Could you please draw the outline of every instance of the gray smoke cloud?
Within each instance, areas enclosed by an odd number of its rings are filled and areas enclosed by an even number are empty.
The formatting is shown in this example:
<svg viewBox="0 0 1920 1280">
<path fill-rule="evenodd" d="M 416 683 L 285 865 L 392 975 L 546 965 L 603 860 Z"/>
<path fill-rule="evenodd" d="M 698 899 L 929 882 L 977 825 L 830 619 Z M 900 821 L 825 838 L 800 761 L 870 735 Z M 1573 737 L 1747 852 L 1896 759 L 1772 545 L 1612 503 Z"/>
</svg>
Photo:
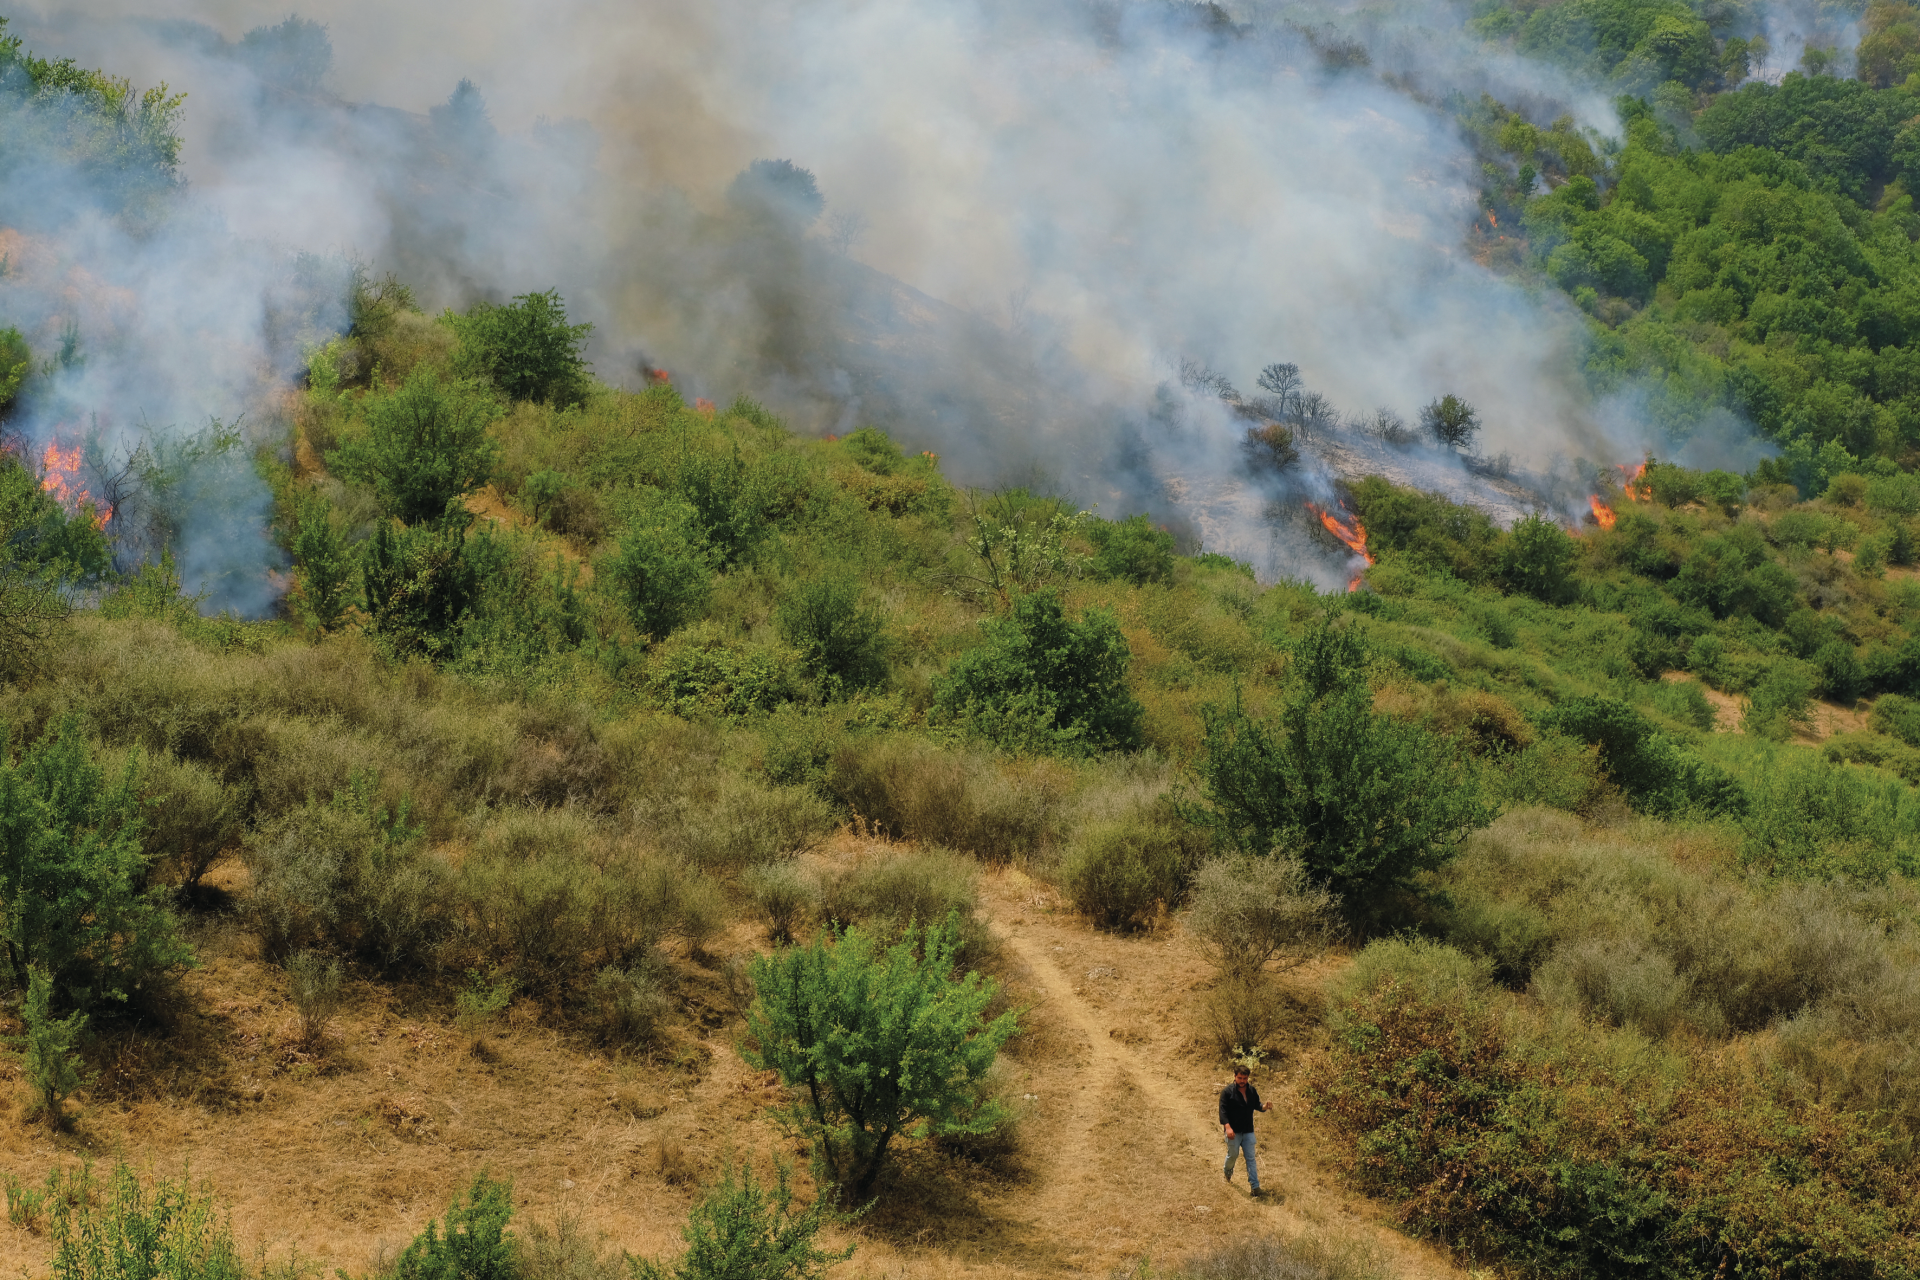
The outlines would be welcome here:
<svg viewBox="0 0 1920 1280">
<path fill-rule="evenodd" d="M 33 45 L 188 92 L 183 166 L 192 186 L 179 229 L 136 243 L 99 222 L 38 233 L 48 253 L 100 280 L 116 359 L 93 359 L 61 396 L 121 423 L 189 425 L 256 407 L 327 312 L 318 303 L 277 322 L 302 252 L 396 271 L 434 308 L 559 286 L 575 318 L 594 321 L 596 372 L 621 384 L 663 365 L 688 395 L 755 394 L 813 433 L 875 422 L 913 449 L 935 449 L 963 483 L 1046 483 L 1115 516 L 1140 508 L 1273 576 L 1344 585 L 1350 558 L 1296 519 L 1305 500 L 1334 503 L 1342 461 L 1387 458 L 1361 440 L 1315 450 L 1281 480 L 1250 476 L 1240 444 L 1250 419 L 1211 388 L 1182 383 L 1181 361 L 1200 361 L 1249 393 L 1262 365 L 1286 359 L 1338 407 L 1404 414 L 1449 391 L 1481 410 L 1484 452 L 1543 477 L 1576 458 L 1619 459 L 1676 446 L 1648 428 L 1631 394 L 1594 406 L 1576 378 L 1584 330 L 1571 307 L 1490 274 L 1462 248 L 1480 178 L 1439 98 L 1489 92 L 1544 123 L 1564 112 L 1603 132 L 1615 126 L 1604 95 L 1533 62 L 1484 53 L 1443 9 L 1409 5 L 1386 14 L 1059 0 L 956 0 L 920 5 L 663 1 L 646 7 L 486 0 L 459 8 L 336 0 L 303 13 L 328 28 L 331 64 L 277 62 L 241 35 L 285 16 L 255 3 L 187 2 L 164 10 L 124 2 L 14 20 Z M 1448 452 L 1392 452 L 1402 472 L 1512 517 L 1526 491 L 1473 473 Z M 826 216 L 743 198 L 734 177 L 763 157 L 785 158 L 815 174 Z M 1365 49 L 1365 65 L 1330 70 L 1329 43 Z M 48 286 L 37 324 L 75 314 Z"/>
</svg>

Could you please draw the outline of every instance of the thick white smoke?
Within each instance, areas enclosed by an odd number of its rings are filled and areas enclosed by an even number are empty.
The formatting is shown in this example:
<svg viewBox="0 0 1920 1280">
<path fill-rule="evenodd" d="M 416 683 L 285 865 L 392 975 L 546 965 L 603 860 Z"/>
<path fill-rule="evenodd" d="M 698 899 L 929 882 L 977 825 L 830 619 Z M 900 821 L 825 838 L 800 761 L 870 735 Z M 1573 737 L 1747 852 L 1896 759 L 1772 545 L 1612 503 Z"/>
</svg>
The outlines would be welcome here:
<svg viewBox="0 0 1920 1280">
<path fill-rule="evenodd" d="M 355 256 L 406 277 L 432 306 L 559 286 L 576 318 L 594 320 L 597 372 L 631 382 L 642 362 L 667 366 L 690 393 L 760 395 L 812 431 L 878 422 L 913 447 L 938 449 L 963 481 L 1042 479 L 1114 513 L 1143 506 L 1202 533 L 1210 546 L 1331 585 L 1344 579 L 1343 560 L 1289 535 L 1276 547 L 1262 515 L 1272 494 L 1246 480 L 1239 442 L 1245 421 L 1178 386 L 1176 363 L 1197 358 L 1248 390 L 1263 364 L 1287 359 L 1338 406 L 1405 413 L 1448 391 L 1480 408 L 1486 450 L 1541 468 L 1564 456 L 1624 457 L 1646 441 L 1627 401 L 1594 413 L 1576 382 L 1581 330 L 1571 309 L 1492 276 L 1463 253 L 1479 174 L 1437 96 L 1488 90 L 1537 114 L 1610 124 L 1601 94 L 1564 83 L 1540 65 L 1476 53 L 1452 17 L 1416 8 L 1349 28 L 1375 65 L 1331 72 L 1307 35 L 1263 12 L 1084 0 L 760 3 L 665 0 L 642 7 L 491 0 L 455 7 L 334 0 L 302 14 L 327 26 L 335 57 L 317 86 L 264 79 L 228 43 L 285 15 L 261 3 L 187 3 L 166 7 L 116 2 L 14 22 L 32 44 L 191 93 L 184 122 L 193 232 L 182 249 L 115 243 L 103 228 L 63 250 L 127 295 L 132 374 L 166 369 L 165 387 L 102 385 L 73 393 L 126 419 L 184 423 L 233 412 L 274 371 L 262 308 L 293 251 Z M 732 177 L 757 157 L 785 157 L 816 174 L 829 214 L 811 228 L 749 219 L 725 197 Z M 462 78 L 477 85 L 487 116 L 447 98 Z"/>
</svg>

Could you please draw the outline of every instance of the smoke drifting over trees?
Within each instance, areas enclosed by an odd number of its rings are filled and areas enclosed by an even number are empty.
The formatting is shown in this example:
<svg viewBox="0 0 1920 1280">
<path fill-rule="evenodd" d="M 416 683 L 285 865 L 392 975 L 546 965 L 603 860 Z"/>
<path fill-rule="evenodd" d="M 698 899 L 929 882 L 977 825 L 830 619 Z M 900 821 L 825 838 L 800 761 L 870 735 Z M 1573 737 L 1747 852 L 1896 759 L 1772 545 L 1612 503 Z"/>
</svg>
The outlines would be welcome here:
<svg viewBox="0 0 1920 1280">
<path fill-rule="evenodd" d="M 150 437 L 256 415 L 273 382 L 300 369 L 302 351 L 341 325 L 347 259 L 399 274 L 432 310 L 558 288 L 574 317 L 595 327 L 587 353 L 599 378 L 632 384 L 663 367 L 692 395 L 758 394 L 801 430 L 843 432 L 874 421 L 911 447 L 937 449 L 962 481 L 1037 480 L 1116 514 L 1141 507 L 1271 574 L 1345 580 L 1314 546 L 1276 545 L 1264 512 L 1277 491 L 1325 499 L 1329 476 L 1311 465 L 1249 488 L 1244 465 L 1245 406 L 1181 385 L 1180 360 L 1192 357 L 1250 383 L 1281 353 L 1311 389 L 1281 394 L 1299 437 L 1366 405 L 1409 416 L 1443 389 L 1478 409 L 1483 449 L 1533 467 L 1677 445 L 1645 422 L 1631 381 L 1598 400 L 1577 376 L 1586 335 L 1575 307 L 1510 285 L 1462 251 L 1485 175 L 1453 115 L 1426 104 L 1490 93 L 1525 110 L 1560 156 L 1602 145 L 1619 126 L 1605 95 L 1623 87 L 1634 49 L 1567 53 L 1583 37 L 1560 30 L 1524 58 L 1417 7 L 1316 28 L 1260 12 L 1174 4 L 957 3 L 934 6 L 667 4 L 628 24 L 586 5 L 492 2 L 459 11 L 338 3 L 293 18 L 246 4 L 197 3 L 164 20 L 131 3 L 57 12 L 13 28 L 36 46 L 192 92 L 174 111 L 183 141 L 169 213 L 138 222 L 97 174 L 16 163 L 0 222 L 24 234 L 6 312 L 44 348 L 54 325 L 77 320 L 92 357 L 14 424 L 37 443 L 91 421 L 122 456 Z M 235 526 L 265 523 L 238 497 L 205 545 L 231 549 Z M 249 575 L 219 558 L 185 563 L 190 584 Z M 1726 414 L 1705 433 L 1745 434 Z"/>
</svg>

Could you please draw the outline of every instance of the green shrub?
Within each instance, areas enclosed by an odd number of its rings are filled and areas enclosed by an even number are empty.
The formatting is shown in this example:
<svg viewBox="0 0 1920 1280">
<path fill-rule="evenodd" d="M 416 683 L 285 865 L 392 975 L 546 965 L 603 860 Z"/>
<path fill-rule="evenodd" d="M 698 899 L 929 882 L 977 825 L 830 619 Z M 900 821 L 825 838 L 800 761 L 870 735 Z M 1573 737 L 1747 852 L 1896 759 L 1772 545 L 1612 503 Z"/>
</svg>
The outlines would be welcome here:
<svg viewBox="0 0 1920 1280">
<path fill-rule="evenodd" d="M 217 1217 L 211 1193 L 194 1191 L 184 1177 L 177 1182 L 163 1178 L 150 1192 L 143 1190 L 131 1167 L 118 1163 L 102 1197 L 85 1183 L 61 1199 L 51 1219 L 54 1250 L 52 1273 L 56 1280 L 243 1280 L 247 1274 L 228 1226 Z"/>
<path fill-rule="evenodd" d="M 35 1111 L 55 1128 L 63 1123 L 62 1103 L 66 1097 L 91 1082 L 77 1048 L 87 1029 L 88 1017 L 84 1012 L 74 1012 L 63 1019 L 53 1017 L 51 1005 L 53 982 L 45 970 L 33 965 L 28 970 L 28 989 L 19 1011 L 24 1029 L 21 1035 L 7 1038 L 35 1099 Z"/>
<path fill-rule="evenodd" d="M 1577 543 L 1556 521 L 1534 513 L 1515 523 L 1501 542 L 1496 576 L 1506 590 L 1522 592 L 1550 604 L 1564 601 L 1569 589 L 1569 572 L 1577 551 Z"/>
<path fill-rule="evenodd" d="M 870 426 L 863 426 L 847 434 L 839 443 L 860 467 L 878 475 L 893 475 L 907 464 L 900 448 L 885 432 Z"/>
<path fill-rule="evenodd" d="M 1602 767 L 1636 807 L 1655 814 L 1675 815 L 1693 811 L 1709 814 L 1740 814 L 1746 807 L 1746 795 L 1737 780 L 1720 768 L 1681 748 L 1621 699 L 1601 696 L 1569 699 L 1545 711 L 1535 720 L 1541 729 L 1597 746 Z"/>
<path fill-rule="evenodd" d="M 825 786 L 844 808 L 894 838 L 919 841 L 962 850 L 985 861 L 999 863 L 1045 855 L 1063 838 L 1068 820 L 1064 805 L 1076 780 L 1052 761 L 998 762 L 986 755 L 953 750 L 904 734 L 854 736 L 837 747 L 828 765 Z"/>
<path fill-rule="evenodd" d="M 1173 576 L 1174 540 L 1172 534 L 1156 526 L 1144 515 L 1137 514 L 1116 522 L 1094 521 L 1088 524 L 1088 533 L 1097 550 L 1088 567 L 1097 578 L 1124 580 L 1139 585 L 1170 582 Z"/>
<path fill-rule="evenodd" d="M 1446 739 L 1374 711 L 1367 675 L 1372 653 L 1360 631 L 1326 612 L 1295 646 L 1288 693 L 1277 723 L 1269 727 L 1246 714 L 1241 705 L 1205 708 L 1205 753 L 1199 770 L 1209 806 L 1191 815 L 1216 831 L 1223 843 L 1258 856 L 1277 848 L 1296 850 L 1314 878 L 1340 896 L 1350 917 L 1366 917 L 1378 911 L 1419 872 L 1445 864 L 1466 834 L 1492 818 Z"/>
<path fill-rule="evenodd" d="M 1743 711 L 1743 727 L 1746 732 L 1778 742 L 1788 741 L 1795 729 L 1807 723 L 1808 708 L 1816 689 L 1816 681 L 1803 665 L 1787 658 L 1774 663 L 1748 696 Z"/>
<path fill-rule="evenodd" d="M 836 1252 L 819 1249 L 815 1240 L 821 1227 L 838 1220 L 824 1197 L 803 1210 L 795 1211 L 789 1173 L 785 1165 L 776 1165 L 776 1181 L 770 1192 L 757 1185 L 749 1168 L 737 1173 L 731 1162 L 723 1169 L 721 1180 L 695 1204 L 681 1233 L 688 1249 L 671 1267 L 632 1258 L 633 1280 L 816 1280 L 832 1265 L 853 1256 L 854 1246 Z"/>
<path fill-rule="evenodd" d="M 438 1219 L 430 1220 L 424 1232 L 401 1253 L 383 1280 L 519 1280 L 521 1271 L 514 1239 L 507 1226 L 512 1216 L 511 1185 L 494 1180 L 484 1172 L 477 1176 L 462 1202 L 458 1196 L 446 1211 L 444 1233 Z"/>
<path fill-rule="evenodd" d="M 32 352 L 18 328 L 12 326 L 0 330 L 0 416 L 12 407 L 33 368 Z"/>
<path fill-rule="evenodd" d="M 299 571 L 299 607 L 306 623 L 317 631 L 336 628 L 350 602 L 349 588 L 358 565 L 348 545 L 346 532 L 327 498 L 312 490 L 300 490 L 294 496 L 294 526 L 291 551 Z"/>
<path fill-rule="evenodd" d="M 600 498 L 594 489 L 580 483 L 566 472 L 542 470 L 529 474 L 519 493 L 520 503 L 537 522 L 552 531 L 582 544 L 596 543 L 605 531 L 605 516 Z"/>
<path fill-rule="evenodd" d="M 730 641 L 718 628 L 705 626 L 676 636 L 659 646 L 648 668 L 648 686 L 661 705 L 681 716 L 712 715 L 738 717 L 765 711 L 801 698 L 802 688 L 792 653 L 763 645 Z"/>
<path fill-rule="evenodd" d="M 1177 904 L 1190 869 L 1178 834 L 1163 826 L 1136 818 L 1092 823 L 1082 827 L 1063 857 L 1058 871 L 1060 886 L 1075 906 L 1102 927 L 1113 929 L 1136 929 L 1149 924 L 1160 906 Z"/>
<path fill-rule="evenodd" d="M 1889 693 L 1875 699 L 1869 722 L 1873 730 L 1893 736 L 1910 746 L 1920 746 L 1920 700 Z"/>
<path fill-rule="evenodd" d="M 963 980 L 953 976 L 957 920 L 913 929 L 883 952 L 872 936 L 853 926 L 839 936 L 755 959 L 750 970 L 757 998 L 746 1019 L 750 1043 L 742 1054 L 754 1068 L 775 1070 L 791 1093 L 783 1118 L 814 1141 L 819 1162 L 843 1195 L 858 1203 L 871 1196 L 894 1140 L 987 1129 L 1001 1118 L 993 1109 L 981 1110 L 970 1086 L 989 1072 L 1003 1043 L 1018 1029 L 1014 1012 L 983 1019 L 997 986 L 970 972 Z"/>
<path fill-rule="evenodd" d="M 887 674 L 884 616 L 876 609 L 862 607 L 863 587 L 856 578 L 829 574 L 805 578 L 789 589 L 775 612 L 781 637 L 799 653 L 802 662 L 829 697 L 883 683 Z"/>
<path fill-rule="evenodd" d="M 462 314 L 448 312 L 442 317 L 460 339 L 454 358 L 454 369 L 463 376 L 487 378 L 509 401 L 534 401 L 564 407 L 582 402 L 590 384 L 581 350 L 594 327 L 590 324 L 568 325 L 564 303 L 557 290 L 516 296 L 510 304 L 477 303 Z"/>
<path fill-rule="evenodd" d="M 770 531 L 759 484 L 737 448 L 722 454 L 697 453 L 683 461 L 675 486 L 676 494 L 690 506 L 695 523 L 718 568 L 730 568 L 747 561 Z"/>
<path fill-rule="evenodd" d="M 118 779 L 108 778 L 94 761 L 77 719 L 70 715 L 12 762 L 0 755 L 0 921 L 15 984 L 24 980 L 23 966 L 43 970 L 59 1003 L 86 1013 L 102 1002 L 123 1002 L 195 962 L 159 887 L 147 887 L 149 863 L 142 847 L 142 821 L 137 760 L 131 760 Z"/>
<path fill-rule="evenodd" d="M 224 784 L 214 769 L 165 751 L 147 757 L 141 775 L 140 790 L 146 813 L 141 843 L 149 861 L 148 879 L 187 892 L 192 891 L 220 854 L 240 844 L 249 807 L 247 790 Z"/>
<path fill-rule="evenodd" d="M 440 664 L 457 656 L 462 640 L 461 629 L 479 603 L 483 582 L 463 526 L 456 523 L 443 527 L 423 526 L 401 529 L 382 523 L 367 545 L 364 572 L 365 603 L 372 632 L 400 658 L 423 657 Z M 477 537 L 484 540 L 492 536 L 483 530 Z"/>
<path fill-rule="evenodd" d="M 499 414 L 498 404 L 476 384 L 460 381 L 444 382 L 432 368 L 417 368 L 400 389 L 362 400 L 368 422 L 366 438 L 350 441 L 328 458 L 329 466 L 348 478 L 371 484 L 389 511 L 408 525 L 440 520 L 466 494 L 488 482 L 500 450 L 488 429 Z"/>
<path fill-rule="evenodd" d="M 1338 898 L 1313 882 L 1303 862 L 1281 855 L 1230 854 L 1204 864 L 1195 877 L 1184 926 L 1224 972 L 1253 973 L 1276 961 L 1282 968 L 1292 968 L 1321 953 L 1337 934 Z"/>
<path fill-rule="evenodd" d="M 624 968 L 612 965 L 602 968 L 595 977 L 589 996 L 590 1025 L 601 1043 L 617 1047 L 637 1047 L 649 1045 L 655 1042 L 671 1010 L 666 978 L 655 963 L 647 962 Z"/>
<path fill-rule="evenodd" d="M 1078 624 L 1065 618 L 1059 594 L 1049 588 L 1018 597 L 1007 617 L 984 623 L 985 643 L 961 655 L 935 684 L 932 720 L 958 726 L 1009 749 L 1068 753 L 1135 748 L 1139 743 L 1144 710 L 1125 685 L 1130 652 L 1111 611 L 1089 610 Z"/>
<path fill-rule="evenodd" d="M 640 634 L 660 641 L 705 611 L 713 592 L 712 556 L 690 506 L 672 499 L 656 504 L 621 533 L 617 552 L 603 567 Z"/>
<path fill-rule="evenodd" d="M 312 800 L 260 826 L 246 841 L 242 853 L 252 877 L 247 909 L 266 954 L 276 959 L 307 948 L 361 957 L 383 970 L 421 964 L 431 960 L 451 925 L 447 868 L 424 849 L 420 829 L 407 826 L 408 806 L 403 801 L 396 814 L 377 803 L 378 776 L 358 772 L 347 787 L 325 802 Z"/>
<path fill-rule="evenodd" d="M 1847 877 L 1877 881 L 1896 871 L 1909 876 L 1920 872 L 1920 808 L 1907 787 L 1897 780 L 1874 777 L 1853 767 L 1819 758 L 1764 770 L 1752 789 L 1753 802 L 1744 822 L 1740 854 L 1743 864 L 1773 875 L 1795 878 Z"/>
<path fill-rule="evenodd" d="M 1814 654 L 1813 663 L 1816 674 L 1817 686 L 1821 696 L 1850 704 L 1865 690 L 1866 680 L 1862 664 L 1854 647 L 1843 640 L 1836 639 L 1825 644 Z"/>
<path fill-rule="evenodd" d="M 1664 681 L 1656 687 L 1653 697 L 1654 704 L 1662 713 L 1681 723 L 1703 732 L 1712 731 L 1717 723 L 1716 713 L 1699 681 L 1690 680 Z"/>
</svg>

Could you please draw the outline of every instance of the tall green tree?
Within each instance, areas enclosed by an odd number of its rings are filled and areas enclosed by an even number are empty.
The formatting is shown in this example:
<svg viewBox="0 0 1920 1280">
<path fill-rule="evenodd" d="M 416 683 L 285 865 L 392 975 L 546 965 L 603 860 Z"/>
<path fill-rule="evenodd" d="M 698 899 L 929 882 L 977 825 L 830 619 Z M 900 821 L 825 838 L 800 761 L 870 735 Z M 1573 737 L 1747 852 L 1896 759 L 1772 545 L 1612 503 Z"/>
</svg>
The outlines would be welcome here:
<svg viewBox="0 0 1920 1280">
<path fill-rule="evenodd" d="M 980 1104 L 974 1084 L 983 1078 L 1018 1025 L 1012 1010 L 990 1020 L 984 1016 L 998 985 L 973 973 L 954 977 L 960 925 L 952 915 L 941 925 L 909 928 L 898 942 L 887 947 L 857 927 L 755 960 L 750 970 L 757 997 L 747 1016 L 748 1044 L 742 1054 L 755 1068 L 776 1070 L 793 1095 L 783 1117 L 813 1141 L 821 1164 L 837 1186 L 856 1201 L 870 1197 L 895 1139 L 986 1132 L 1005 1119 L 1004 1108 Z"/>
<path fill-rule="evenodd" d="M 488 429 L 499 414 L 499 404 L 478 384 L 466 381 L 443 381 L 438 373 L 424 365 L 414 371 L 402 388 L 364 400 L 369 429 L 366 438 L 350 441 L 329 455 L 328 463 L 352 478 L 370 483 L 389 511 L 410 525 L 441 518 L 464 495 L 488 482 L 501 448 Z"/>
<path fill-rule="evenodd" d="M 1467 834 L 1493 817 L 1450 743 L 1420 726 L 1404 723 L 1374 710 L 1368 679 L 1373 658 L 1362 631 L 1328 611 L 1310 628 L 1294 648 L 1288 695 L 1276 723 L 1264 723 L 1247 714 L 1240 704 L 1205 711 L 1205 751 L 1199 768 L 1209 808 L 1195 814 L 1231 846 L 1256 855 L 1279 849 L 1297 853 L 1315 880 L 1339 895 L 1351 917 L 1376 915 L 1419 872 L 1445 864 Z"/>
</svg>

